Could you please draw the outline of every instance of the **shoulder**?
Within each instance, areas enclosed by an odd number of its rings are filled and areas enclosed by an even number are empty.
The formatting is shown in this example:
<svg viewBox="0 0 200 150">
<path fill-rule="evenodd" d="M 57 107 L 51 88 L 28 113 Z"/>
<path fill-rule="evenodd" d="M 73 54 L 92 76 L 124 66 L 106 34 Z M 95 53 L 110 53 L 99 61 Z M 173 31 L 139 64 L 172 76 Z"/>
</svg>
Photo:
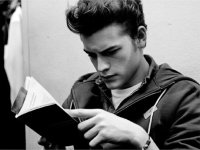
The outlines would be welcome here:
<svg viewBox="0 0 200 150">
<path fill-rule="evenodd" d="M 198 83 L 192 80 L 189 80 L 192 78 L 183 78 L 181 79 L 177 79 L 171 86 L 167 88 L 167 91 L 163 98 L 160 102 L 159 106 L 161 107 L 161 115 L 166 117 L 162 117 L 169 121 L 170 119 L 168 118 L 183 118 L 187 116 L 191 117 L 191 115 L 200 115 L 200 87 Z"/>
<path fill-rule="evenodd" d="M 179 103 L 179 104 L 185 101 L 191 101 L 188 103 L 192 103 L 192 101 L 196 100 L 200 102 L 200 86 L 198 82 L 191 78 L 183 76 L 179 76 L 173 80 L 172 84 L 167 87 L 167 90 L 166 97 L 168 97 L 168 101 L 170 101 L 170 103 Z"/>
<path fill-rule="evenodd" d="M 94 82 L 94 84 L 99 77 L 99 74 L 96 72 L 91 72 L 93 73 L 88 73 L 81 76 L 75 81 L 72 87 L 73 88 L 77 87 L 78 85 L 82 85 L 82 84 L 90 82 Z"/>
<path fill-rule="evenodd" d="M 88 73 L 81 76 L 80 76 L 76 82 L 85 82 L 93 80 L 96 80 L 99 76 L 100 75 L 96 72 L 91 72 L 93 73 Z"/>
<path fill-rule="evenodd" d="M 74 105 L 81 105 L 79 104 L 81 101 L 81 104 L 85 101 L 89 99 L 90 99 L 91 96 L 95 95 L 97 95 L 93 93 L 98 91 L 98 87 L 96 83 L 96 81 L 99 77 L 98 73 L 94 72 L 96 73 L 90 73 L 83 75 L 76 80 L 71 89 L 71 92 L 66 100 L 64 101 L 63 106 L 65 108 L 70 108 L 72 103 L 74 103 Z"/>
<path fill-rule="evenodd" d="M 176 87 L 183 86 L 181 85 L 185 84 L 188 85 L 181 88 L 186 89 L 186 87 L 188 87 L 192 86 L 197 88 L 198 89 L 200 87 L 198 82 L 192 78 L 184 75 L 178 71 L 174 69 L 167 64 L 165 63 L 166 64 L 159 65 L 158 69 L 156 70 L 154 75 L 153 78 L 154 82 L 156 82 L 156 84 L 162 88 L 164 88 L 172 85 Z"/>
<path fill-rule="evenodd" d="M 182 79 L 178 79 L 175 84 L 171 87 L 171 91 L 173 90 L 175 95 L 173 96 L 178 99 L 176 100 L 180 100 L 180 101 L 179 105 L 181 106 L 186 105 L 191 108 L 195 106 L 194 105 L 198 103 L 200 104 L 200 87 L 199 83 L 192 79 L 193 78 L 183 77 Z"/>
</svg>

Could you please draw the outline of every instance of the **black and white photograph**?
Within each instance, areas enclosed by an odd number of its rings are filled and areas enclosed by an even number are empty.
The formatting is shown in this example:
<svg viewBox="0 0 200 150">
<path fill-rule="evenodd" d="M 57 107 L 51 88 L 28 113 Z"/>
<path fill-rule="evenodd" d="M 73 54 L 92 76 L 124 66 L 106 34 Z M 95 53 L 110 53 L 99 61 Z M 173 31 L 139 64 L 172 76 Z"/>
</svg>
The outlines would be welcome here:
<svg viewBox="0 0 200 150">
<path fill-rule="evenodd" d="M 200 149 L 200 35 L 200 0 L 195 0 L 0 0 L 0 45 L 1 49 L 0 68 L 0 88 L 1 92 L 0 105 L 0 150 L 70 150 L 117 149 L 162 150 L 185 149 L 189 150 Z"/>
</svg>

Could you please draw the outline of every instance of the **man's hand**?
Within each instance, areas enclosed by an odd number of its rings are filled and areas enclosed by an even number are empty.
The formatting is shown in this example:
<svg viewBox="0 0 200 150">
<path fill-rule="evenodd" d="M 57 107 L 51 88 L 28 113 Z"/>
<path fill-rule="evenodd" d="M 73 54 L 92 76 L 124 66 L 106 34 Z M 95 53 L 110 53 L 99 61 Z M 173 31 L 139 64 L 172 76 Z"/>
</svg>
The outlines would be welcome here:
<svg viewBox="0 0 200 150">
<path fill-rule="evenodd" d="M 120 146 L 125 145 L 131 145 L 135 148 L 140 148 L 144 145 L 148 138 L 148 136 L 144 129 L 138 125 L 130 121 L 123 118 L 119 117 L 114 114 L 105 111 L 100 109 L 76 109 L 74 110 L 67 110 L 67 112 L 71 114 L 73 117 L 86 118 L 86 120 L 80 123 L 79 122 L 78 129 L 83 132 L 84 132 L 84 137 L 90 141 L 89 146 L 94 147 L 100 145 L 105 148 L 112 148 L 113 146 L 120 145 Z"/>
</svg>

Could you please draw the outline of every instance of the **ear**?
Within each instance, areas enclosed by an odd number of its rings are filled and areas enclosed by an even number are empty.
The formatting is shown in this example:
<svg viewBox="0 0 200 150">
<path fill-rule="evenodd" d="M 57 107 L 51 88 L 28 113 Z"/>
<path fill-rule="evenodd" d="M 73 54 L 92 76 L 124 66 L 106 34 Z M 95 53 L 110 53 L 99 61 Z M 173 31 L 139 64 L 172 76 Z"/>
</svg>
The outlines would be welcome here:
<svg viewBox="0 0 200 150">
<path fill-rule="evenodd" d="M 137 39 L 137 43 L 138 47 L 142 49 L 146 47 L 146 28 L 143 26 L 139 26 L 138 28 Z"/>
</svg>

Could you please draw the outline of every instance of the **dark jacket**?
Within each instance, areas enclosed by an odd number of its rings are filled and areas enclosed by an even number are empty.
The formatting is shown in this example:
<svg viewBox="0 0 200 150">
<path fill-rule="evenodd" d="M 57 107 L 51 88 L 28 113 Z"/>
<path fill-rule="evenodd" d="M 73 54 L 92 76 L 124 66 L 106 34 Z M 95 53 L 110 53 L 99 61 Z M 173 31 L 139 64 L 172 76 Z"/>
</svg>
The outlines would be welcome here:
<svg viewBox="0 0 200 150">
<path fill-rule="evenodd" d="M 100 79 L 97 73 L 88 74 L 82 77 L 73 85 L 70 96 L 68 98 L 63 104 L 64 109 L 72 107 L 79 108 L 100 108 L 110 112 L 127 119 L 143 127 L 147 132 L 150 117 L 145 119 L 144 115 L 156 102 L 163 91 L 166 90 L 164 94 L 157 104 L 157 109 L 154 113 L 150 133 L 150 135 L 160 149 L 200 149 L 200 86 L 192 79 L 184 76 L 170 67 L 166 63 L 158 66 L 150 56 L 145 56 L 150 66 L 149 72 L 142 85 L 136 92 L 124 100 L 116 110 L 114 108 L 111 102 L 111 92 Z"/>
</svg>

